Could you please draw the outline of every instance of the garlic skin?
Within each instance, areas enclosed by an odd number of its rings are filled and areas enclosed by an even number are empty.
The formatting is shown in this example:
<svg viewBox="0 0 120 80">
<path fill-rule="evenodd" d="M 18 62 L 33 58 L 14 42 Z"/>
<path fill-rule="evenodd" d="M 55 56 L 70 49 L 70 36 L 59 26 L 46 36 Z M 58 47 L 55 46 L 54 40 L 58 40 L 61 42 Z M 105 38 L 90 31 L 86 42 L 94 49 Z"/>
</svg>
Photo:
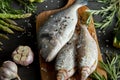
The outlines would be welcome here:
<svg viewBox="0 0 120 80">
<path fill-rule="evenodd" d="M 17 73 L 18 71 L 17 65 L 13 62 L 11 61 L 5 61 L 2 65 L 2 67 L 0 67 L 0 80 L 9 80 L 17 78 L 19 80 L 21 80 Z"/>
<path fill-rule="evenodd" d="M 12 54 L 13 61 L 17 63 L 18 64 L 19 64 L 23 66 L 27 66 L 33 62 L 34 58 L 34 53 L 33 52 L 29 46 L 18 46 L 17 49 L 14 50 Z"/>
</svg>

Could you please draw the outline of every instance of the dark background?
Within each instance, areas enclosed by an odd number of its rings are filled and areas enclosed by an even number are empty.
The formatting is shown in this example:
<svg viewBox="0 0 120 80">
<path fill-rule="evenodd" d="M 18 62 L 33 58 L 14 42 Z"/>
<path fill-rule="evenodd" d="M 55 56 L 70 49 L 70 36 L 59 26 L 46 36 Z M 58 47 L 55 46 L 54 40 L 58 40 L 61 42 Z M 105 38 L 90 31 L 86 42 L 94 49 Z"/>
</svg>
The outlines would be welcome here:
<svg viewBox="0 0 120 80">
<path fill-rule="evenodd" d="M 2 46 L 3 50 L 4 51 L 0 52 L 0 65 L 1 65 L 3 61 L 9 60 L 13 60 L 11 58 L 11 53 L 20 45 L 26 45 L 30 46 L 33 51 L 35 55 L 34 58 L 34 62 L 30 65 L 26 67 L 25 67 L 18 65 L 19 72 L 18 73 L 21 78 L 21 80 L 40 80 L 40 71 L 39 64 L 38 53 L 37 44 L 36 35 L 36 31 L 35 26 L 36 28 L 35 21 L 35 17 L 40 13 L 46 10 L 56 9 L 62 7 L 66 4 L 68 0 L 48 0 L 42 3 L 36 4 L 37 6 L 37 10 L 35 14 L 34 13 L 32 17 L 28 19 L 16 20 L 16 21 L 20 26 L 24 27 L 26 31 L 21 33 L 22 32 L 15 32 L 15 35 L 8 35 L 10 39 L 8 40 L 2 40 L 4 45 Z M 105 32 L 98 29 L 97 30 L 97 34 L 100 47 L 102 53 L 119 53 L 120 51 L 120 50 L 115 48 L 112 46 L 113 36 L 113 30 L 114 22 L 113 24 L 110 28 L 105 31 Z M 89 0 L 88 5 L 90 9 L 100 9 L 101 6 L 103 6 L 103 4 L 98 3 L 94 0 Z M 95 21 L 100 21 L 101 19 L 101 17 L 100 16 L 96 16 L 94 17 Z M 13 4 L 13 6 L 17 6 L 19 5 Z"/>
</svg>

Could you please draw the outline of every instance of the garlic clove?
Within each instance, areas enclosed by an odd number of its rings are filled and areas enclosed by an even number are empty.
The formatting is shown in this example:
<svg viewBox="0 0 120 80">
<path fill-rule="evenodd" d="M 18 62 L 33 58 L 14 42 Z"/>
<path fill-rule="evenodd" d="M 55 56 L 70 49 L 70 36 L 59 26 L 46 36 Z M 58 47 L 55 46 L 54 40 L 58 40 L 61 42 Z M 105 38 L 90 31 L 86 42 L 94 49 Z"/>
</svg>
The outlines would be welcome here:
<svg viewBox="0 0 120 80">
<path fill-rule="evenodd" d="M 19 46 L 17 50 L 18 53 L 22 53 L 24 51 L 23 46 Z"/>
<path fill-rule="evenodd" d="M 22 54 L 27 56 L 30 50 L 31 49 L 27 46 L 24 46 L 24 54 Z"/>
<path fill-rule="evenodd" d="M 21 57 L 21 61 L 25 61 L 27 57 L 26 56 L 22 56 L 24 57 Z"/>
<path fill-rule="evenodd" d="M 13 58 L 16 62 L 20 61 L 22 55 L 20 54 L 15 54 L 14 53 Z"/>
</svg>

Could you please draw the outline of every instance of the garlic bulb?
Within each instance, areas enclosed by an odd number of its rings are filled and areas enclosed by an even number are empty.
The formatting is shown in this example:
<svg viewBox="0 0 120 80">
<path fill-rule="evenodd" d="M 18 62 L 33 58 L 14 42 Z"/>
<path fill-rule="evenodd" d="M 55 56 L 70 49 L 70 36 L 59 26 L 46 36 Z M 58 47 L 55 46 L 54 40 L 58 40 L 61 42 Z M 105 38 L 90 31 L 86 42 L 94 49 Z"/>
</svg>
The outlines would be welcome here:
<svg viewBox="0 0 120 80">
<path fill-rule="evenodd" d="M 25 66 L 27 66 L 33 62 L 34 56 L 34 55 L 30 47 L 28 46 L 20 46 L 16 49 L 15 50 L 12 54 L 13 61 L 14 61 L 18 64 Z"/>
<path fill-rule="evenodd" d="M 21 80 L 17 73 L 18 71 L 17 65 L 13 62 L 11 61 L 5 61 L 2 65 L 2 67 L 0 69 L 0 80 L 9 80 L 17 78 L 19 80 Z"/>
<path fill-rule="evenodd" d="M 8 68 L 12 71 L 16 73 L 17 73 L 18 69 L 15 63 L 11 61 L 5 61 L 2 66 L 5 68 Z M 10 67 L 13 66 L 15 67 Z"/>
</svg>

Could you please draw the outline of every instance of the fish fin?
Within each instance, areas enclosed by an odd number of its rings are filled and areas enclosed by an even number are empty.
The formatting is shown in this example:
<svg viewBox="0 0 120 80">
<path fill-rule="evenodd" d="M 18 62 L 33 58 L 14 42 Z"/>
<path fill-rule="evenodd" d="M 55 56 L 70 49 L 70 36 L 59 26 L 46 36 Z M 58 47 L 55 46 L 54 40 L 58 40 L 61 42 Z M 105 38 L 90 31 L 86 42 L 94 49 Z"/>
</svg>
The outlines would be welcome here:
<svg viewBox="0 0 120 80">
<path fill-rule="evenodd" d="M 66 80 L 67 78 L 67 71 L 65 70 L 59 70 L 57 76 L 57 80 Z"/>
<path fill-rule="evenodd" d="M 92 68 L 85 66 L 87 67 L 83 67 L 80 72 L 81 78 L 80 80 L 86 80 L 91 73 L 95 70 L 98 62 L 98 60 L 96 60 L 92 66 L 90 67 Z"/>
<path fill-rule="evenodd" d="M 86 66 L 87 67 L 83 67 L 80 71 L 80 75 L 81 79 L 79 80 L 86 80 L 88 77 L 90 73 L 90 68 Z"/>
<path fill-rule="evenodd" d="M 67 72 L 68 78 L 69 78 L 74 75 L 75 71 L 76 73 L 77 68 L 75 68 L 77 67 L 73 68 Z"/>
<path fill-rule="evenodd" d="M 74 68 L 68 71 L 64 70 L 59 70 L 57 76 L 57 80 L 67 80 L 68 79 L 75 73 L 76 69 L 77 68 Z"/>
</svg>

